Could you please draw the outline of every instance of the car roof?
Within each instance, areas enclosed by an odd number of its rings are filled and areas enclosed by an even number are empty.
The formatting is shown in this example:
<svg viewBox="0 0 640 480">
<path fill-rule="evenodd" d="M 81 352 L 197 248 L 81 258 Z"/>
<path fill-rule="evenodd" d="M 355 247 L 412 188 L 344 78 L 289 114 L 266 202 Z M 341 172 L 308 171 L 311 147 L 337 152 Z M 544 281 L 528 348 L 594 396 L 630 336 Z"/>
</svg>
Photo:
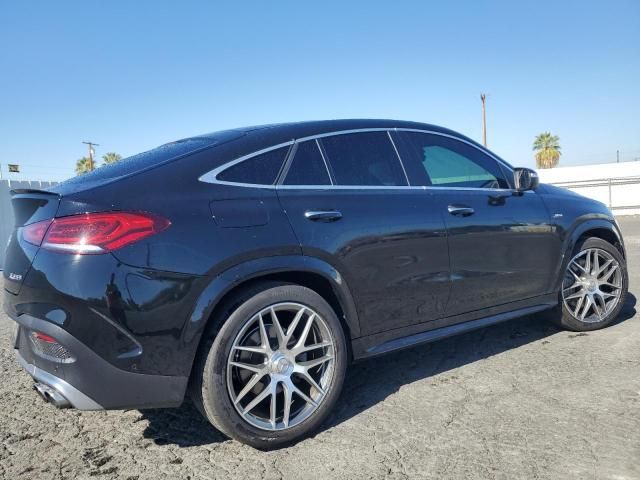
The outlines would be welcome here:
<svg viewBox="0 0 640 480">
<path fill-rule="evenodd" d="M 378 128 L 393 129 L 397 128 L 425 130 L 451 135 L 476 143 L 459 133 L 440 126 L 419 122 L 388 119 L 338 119 L 334 120 L 318 120 L 261 125 L 238 128 L 232 130 L 244 133 L 248 136 L 259 134 L 263 138 L 267 137 L 275 144 L 288 141 L 294 139 L 340 131 L 356 129 Z M 221 132 L 214 132 L 207 134 L 200 135 L 192 138 L 206 138 L 216 136 Z"/>
</svg>

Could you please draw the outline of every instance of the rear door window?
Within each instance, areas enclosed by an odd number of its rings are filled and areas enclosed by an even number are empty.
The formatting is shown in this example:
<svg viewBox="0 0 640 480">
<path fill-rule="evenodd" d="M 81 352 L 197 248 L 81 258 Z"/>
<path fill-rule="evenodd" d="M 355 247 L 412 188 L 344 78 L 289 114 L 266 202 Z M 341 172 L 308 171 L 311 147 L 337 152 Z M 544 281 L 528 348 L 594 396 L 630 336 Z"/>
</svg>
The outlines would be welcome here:
<svg viewBox="0 0 640 480">
<path fill-rule="evenodd" d="M 283 182 L 284 185 L 297 185 L 301 186 L 308 185 L 331 185 L 331 180 L 327 168 L 316 140 L 311 140 L 298 144 L 298 145 Z"/>
<path fill-rule="evenodd" d="M 348 134 L 343 134 L 322 138 L 321 143 L 337 185 L 352 186 L 404 186 L 408 184 L 403 168 L 386 131 L 377 131 Z"/>
</svg>

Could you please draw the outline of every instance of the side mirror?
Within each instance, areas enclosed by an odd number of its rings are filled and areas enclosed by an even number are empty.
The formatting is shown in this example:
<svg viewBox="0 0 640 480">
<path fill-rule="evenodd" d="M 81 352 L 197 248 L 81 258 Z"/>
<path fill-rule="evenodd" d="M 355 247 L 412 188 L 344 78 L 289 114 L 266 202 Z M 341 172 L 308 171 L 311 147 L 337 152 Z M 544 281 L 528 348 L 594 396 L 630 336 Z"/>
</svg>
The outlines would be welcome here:
<svg viewBox="0 0 640 480">
<path fill-rule="evenodd" d="M 523 192 L 529 190 L 534 190 L 538 187 L 539 183 L 539 178 L 537 172 L 531 169 L 527 168 L 514 168 L 514 179 L 515 191 L 519 192 Z"/>
</svg>

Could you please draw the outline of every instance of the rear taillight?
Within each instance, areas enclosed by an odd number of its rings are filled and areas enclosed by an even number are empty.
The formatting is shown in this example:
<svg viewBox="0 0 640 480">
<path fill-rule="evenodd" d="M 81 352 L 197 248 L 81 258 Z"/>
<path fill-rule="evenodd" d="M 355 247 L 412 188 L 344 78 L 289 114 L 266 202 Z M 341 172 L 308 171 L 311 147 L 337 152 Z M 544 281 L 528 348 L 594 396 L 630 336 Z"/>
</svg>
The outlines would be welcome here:
<svg viewBox="0 0 640 480">
<path fill-rule="evenodd" d="M 109 252 L 118 249 L 166 229 L 170 224 L 169 220 L 147 213 L 115 212 L 105 212 L 101 213 L 91 213 L 58 218 L 32 224 L 23 228 L 23 240 L 50 250 L 80 254 L 97 254 Z"/>
<path fill-rule="evenodd" d="M 22 235 L 23 235 L 24 240 L 32 244 L 40 246 L 42 242 L 47 231 L 53 220 L 53 219 L 46 220 L 31 224 L 24 227 Z"/>
</svg>

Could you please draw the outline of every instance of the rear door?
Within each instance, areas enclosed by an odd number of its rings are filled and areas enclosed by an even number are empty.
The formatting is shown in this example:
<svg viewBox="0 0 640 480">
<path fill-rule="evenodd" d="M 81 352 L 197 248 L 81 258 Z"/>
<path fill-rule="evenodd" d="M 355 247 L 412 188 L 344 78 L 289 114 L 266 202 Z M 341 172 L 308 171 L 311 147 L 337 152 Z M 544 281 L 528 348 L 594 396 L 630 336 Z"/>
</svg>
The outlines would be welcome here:
<svg viewBox="0 0 640 480">
<path fill-rule="evenodd" d="M 396 133 L 402 158 L 413 182 L 426 186 L 433 195 L 433 207 L 443 214 L 448 232 L 452 287 L 451 296 L 446 308 L 447 316 L 475 311 L 548 293 L 551 288 L 550 275 L 559 260 L 559 249 L 547 211 L 539 195 L 533 191 L 515 194 L 511 188 L 510 170 L 472 144 L 449 136 L 432 133 L 402 131 Z"/>
<path fill-rule="evenodd" d="M 442 215 L 433 207 L 431 198 L 422 188 L 409 187 L 405 172 L 387 131 L 369 131 L 329 136 L 298 142 L 288 162 L 278 189 L 278 195 L 306 255 L 322 258 L 343 274 L 357 304 L 362 332 L 367 335 L 442 317 L 449 290 L 449 265 L 445 227 Z"/>
</svg>

